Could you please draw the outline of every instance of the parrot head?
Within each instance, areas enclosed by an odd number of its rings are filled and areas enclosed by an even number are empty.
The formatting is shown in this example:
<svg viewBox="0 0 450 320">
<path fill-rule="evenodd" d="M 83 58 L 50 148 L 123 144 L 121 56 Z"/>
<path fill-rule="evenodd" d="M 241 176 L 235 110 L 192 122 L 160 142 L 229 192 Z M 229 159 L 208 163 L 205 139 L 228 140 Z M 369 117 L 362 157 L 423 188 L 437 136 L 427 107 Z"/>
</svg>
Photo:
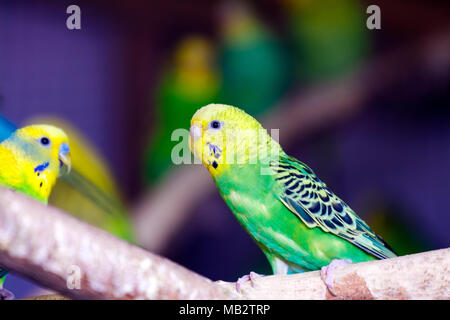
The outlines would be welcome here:
<svg viewBox="0 0 450 320">
<path fill-rule="evenodd" d="M 176 49 L 175 54 L 175 62 L 177 67 L 183 69 L 187 71 L 194 71 L 200 69 L 204 70 L 212 68 L 214 57 L 214 48 L 212 43 L 207 39 L 201 36 L 190 36 L 182 40 Z"/>
<path fill-rule="evenodd" d="M 70 150 L 67 136 L 61 129 L 47 125 L 31 125 L 16 130 L 6 139 L 0 143 L 0 178 L 1 184 L 15 189 L 27 194 L 36 199 L 46 203 L 53 187 L 58 177 L 66 172 L 70 172 L 71 164 Z"/>
<path fill-rule="evenodd" d="M 230 45 L 239 45 L 252 43 L 253 41 L 258 39 L 264 28 L 258 19 L 251 7 L 241 1 L 228 1 L 219 6 L 218 16 L 220 25 L 220 29 L 224 42 Z"/>
<path fill-rule="evenodd" d="M 231 166 L 252 165 L 264 156 L 263 154 L 269 150 L 271 145 L 275 146 L 278 151 L 279 145 L 273 141 L 267 132 L 260 124 L 257 120 L 240 109 L 232 106 L 220 104 L 210 104 L 198 110 L 192 117 L 190 131 L 189 146 L 194 155 L 199 158 L 214 178 Z"/>
<path fill-rule="evenodd" d="M 68 137 L 64 131 L 56 127 L 49 125 L 31 125 L 17 130 L 16 134 L 18 137 L 34 146 L 31 150 L 38 153 L 38 157 L 49 160 L 46 166 L 49 170 L 53 170 L 57 177 L 64 173 L 63 169 L 65 168 L 67 173 L 69 173 L 71 168 L 71 161 Z"/>
</svg>

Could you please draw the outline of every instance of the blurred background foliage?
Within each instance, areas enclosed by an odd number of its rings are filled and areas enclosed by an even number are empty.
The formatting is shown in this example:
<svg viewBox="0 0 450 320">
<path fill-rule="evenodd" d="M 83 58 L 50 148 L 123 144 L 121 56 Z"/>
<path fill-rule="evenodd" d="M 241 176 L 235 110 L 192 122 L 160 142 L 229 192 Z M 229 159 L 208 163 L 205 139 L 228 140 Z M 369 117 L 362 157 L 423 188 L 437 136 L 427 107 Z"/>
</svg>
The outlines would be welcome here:
<svg viewBox="0 0 450 320">
<path fill-rule="evenodd" d="M 205 196 L 175 213 L 185 217 L 162 246 L 157 248 L 144 242 L 132 226 L 141 223 L 133 209 L 170 182 L 171 174 L 177 175 L 180 169 L 171 162 L 171 151 L 178 142 L 171 139 L 172 132 L 179 128 L 188 129 L 191 116 L 201 106 L 214 102 L 236 105 L 260 119 L 267 119 L 287 109 L 303 108 L 295 103 L 312 91 L 335 87 L 357 73 L 363 75 L 344 92 L 349 101 L 358 101 L 355 112 L 343 112 L 340 121 L 327 120 L 328 114 L 310 110 L 318 120 L 314 125 L 283 140 L 283 121 L 280 126 L 280 139 L 287 152 L 309 164 L 323 180 L 361 216 L 401 255 L 449 246 L 450 219 L 446 202 L 450 188 L 450 175 L 447 167 L 450 162 L 449 71 L 450 10 L 447 1 L 404 0 L 398 1 L 323 0 L 199 1 L 105 1 L 2 0 L 0 6 L 0 113 L 12 122 L 21 125 L 39 120 L 62 125 L 71 134 L 74 166 L 113 198 L 117 209 L 107 213 L 82 195 L 73 195 L 69 185 L 59 181 L 50 202 L 129 241 L 134 241 L 210 278 L 232 281 L 251 270 L 268 275 L 270 268 L 262 253 L 238 224 L 218 194 L 199 189 Z M 10 276 L 5 285 L 19 297 L 36 294 L 37 286 L 17 276 Z M 81 30 L 68 30 L 65 25 L 66 9 L 71 3 L 81 7 Z M 366 7 L 375 3 L 381 7 L 381 30 L 368 30 Z M 169 188 L 165 195 L 175 205 L 181 196 Z M 158 228 L 158 223 L 139 227 L 150 233 Z M 285 119 L 292 127 L 299 119 Z M 191 170 L 192 166 L 184 165 L 181 170 Z M 187 190 L 191 187 L 189 181 L 184 181 Z"/>
</svg>

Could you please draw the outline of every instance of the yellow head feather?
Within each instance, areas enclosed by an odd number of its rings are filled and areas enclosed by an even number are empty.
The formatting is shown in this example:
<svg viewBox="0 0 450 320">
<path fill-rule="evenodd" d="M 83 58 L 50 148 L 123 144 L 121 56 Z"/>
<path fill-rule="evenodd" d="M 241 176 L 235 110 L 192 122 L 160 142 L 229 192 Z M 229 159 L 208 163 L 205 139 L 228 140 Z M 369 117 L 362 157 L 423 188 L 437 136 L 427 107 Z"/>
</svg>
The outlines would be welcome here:
<svg viewBox="0 0 450 320">
<path fill-rule="evenodd" d="M 61 165 L 64 164 L 70 169 L 70 154 L 67 135 L 60 129 L 53 126 L 45 125 L 33 125 L 19 129 L 15 132 L 6 140 L 0 144 L 0 183 L 23 192 L 41 201 L 46 202 L 60 172 Z"/>
<path fill-rule="evenodd" d="M 191 122 L 189 145 L 193 153 L 200 158 L 209 171 L 213 178 L 219 175 L 231 165 L 242 165 L 255 164 L 270 153 L 274 147 L 277 152 L 281 150 L 279 144 L 273 141 L 267 132 L 260 124 L 257 120 L 240 109 L 232 106 L 220 104 L 210 104 L 198 110 L 194 115 Z"/>
</svg>

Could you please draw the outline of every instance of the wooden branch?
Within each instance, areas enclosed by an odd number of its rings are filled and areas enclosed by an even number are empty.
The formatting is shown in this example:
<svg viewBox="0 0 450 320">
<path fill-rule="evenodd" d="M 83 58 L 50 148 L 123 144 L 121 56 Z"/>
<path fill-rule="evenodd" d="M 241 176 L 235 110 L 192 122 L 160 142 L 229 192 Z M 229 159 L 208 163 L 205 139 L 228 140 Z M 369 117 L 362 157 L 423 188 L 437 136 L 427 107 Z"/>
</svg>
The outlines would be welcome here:
<svg viewBox="0 0 450 320">
<path fill-rule="evenodd" d="M 145 251 L 96 228 L 82 222 L 55 208 L 44 205 L 14 191 L 0 188 L 0 265 L 71 298 L 94 299 L 196 299 L 231 298 L 235 296 L 233 291 L 219 285 L 166 259 Z M 77 274 L 80 274 L 79 289 L 69 289 L 70 286 L 77 287 Z"/>
<path fill-rule="evenodd" d="M 441 32 L 424 39 L 419 39 L 414 43 L 374 59 L 361 69 L 330 82 L 306 89 L 303 88 L 296 90 L 282 101 L 279 106 L 265 115 L 262 122 L 266 128 L 282 128 L 280 135 L 280 144 L 287 147 L 292 140 L 296 141 L 324 128 L 341 123 L 358 114 L 363 108 L 366 102 L 386 91 L 401 87 L 405 79 L 417 79 L 417 73 L 421 73 L 427 84 L 432 79 L 442 79 L 450 68 L 450 28 L 446 27 Z M 207 171 L 200 165 L 184 165 L 169 172 L 166 178 L 154 189 L 145 192 L 133 210 L 134 227 L 140 244 L 153 252 L 164 252 L 166 246 L 170 245 L 170 240 L 189 218 L 198 203 L 213 192 L 217 192 Z"/>
<path fill-rule="evenodd" d="M 62 295 L 58 294 L 49 294 L 47 295 L 43 295 L 32 297 L 21 299 L 24 300 L 70 300 L 70 299 Z"/>
<path fill-rule="evenodd" d="M 360 263 L 336 268 L 334 275 L 334 284 L 333 288 L 337 296 L 331 295 L 321 279 L 319 271 L 309 272 L 300 274 L 281 276 L 270 276 L 255 279 L 254 287 L 247 283 L 243 286 L 242 293 L 245 298 L 250 299 L 305 299 L 309 300 L 332 299 L 384 300 L 389 299 L 450 299 L 450 248 L 438 250 L 391 259 Z M 227 287 L 233 288 L 236 284 L 224 283 Z"/>
<path fill-rule="evenodd" d="M 247 282 L 238 294 L 235 289 L 235 283 L 213 282 L 168 260 L 125 242 L 101 230 L 86 224 L 53 207 L 46 206 L 14 191 L 0 187 L 0 265 L 71 298 L 80 299 L 450 299 L 450 248 L 386 260 L 356 264 L 334 269 L 334 287 L 338 297 L 331 296 L 320 278 L 319 271 L 286 276 L 269 276 L 256 279 L 253 287 Z M 79 287 L 71 289 L 75 275 L 73 271 L 79 269 Z M 60 299 L 65 298 L 57 295 L 50 295 L 33 299 Z"/>
</svg>

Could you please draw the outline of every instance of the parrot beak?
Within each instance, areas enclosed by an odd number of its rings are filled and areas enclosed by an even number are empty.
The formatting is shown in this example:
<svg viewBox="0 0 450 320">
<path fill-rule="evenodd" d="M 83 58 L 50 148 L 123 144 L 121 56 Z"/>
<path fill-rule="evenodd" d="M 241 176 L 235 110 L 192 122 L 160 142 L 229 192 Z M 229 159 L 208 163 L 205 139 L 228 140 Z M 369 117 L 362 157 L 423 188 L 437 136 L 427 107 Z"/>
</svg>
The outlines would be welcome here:
<svg viewBox="0 0 450 320">
<path fill-rule="evenodd" d="M 67 174 L 69 174 L 71 170 L 71 162 L 70 149 L 67 143 L 63 143 L 60 145 L 59 152 L 59 158 L 61 166 L 62 167 L 63 165 L 67 167 Z"/>
<path fill-rule="evenodd" d="M 197 125 L 192 125 L 190 128 L 190 136 L 194 139 L 196 139 L 202 136 L 202 132 L 201 128 Z"/>
<path fill-rule="evenodd" d="M 198 150 L 196 150 L 196 146 L 197 148 L 198 146 L 197 140 L 202 137 L 202 130 L 200 126 L 196 125 L 191 125 L 190 130 L 190 137 L 188 141 L 189 146 L 190 150 L 194 153 L 194 155 L 198 156 Z"/>
</svg>

